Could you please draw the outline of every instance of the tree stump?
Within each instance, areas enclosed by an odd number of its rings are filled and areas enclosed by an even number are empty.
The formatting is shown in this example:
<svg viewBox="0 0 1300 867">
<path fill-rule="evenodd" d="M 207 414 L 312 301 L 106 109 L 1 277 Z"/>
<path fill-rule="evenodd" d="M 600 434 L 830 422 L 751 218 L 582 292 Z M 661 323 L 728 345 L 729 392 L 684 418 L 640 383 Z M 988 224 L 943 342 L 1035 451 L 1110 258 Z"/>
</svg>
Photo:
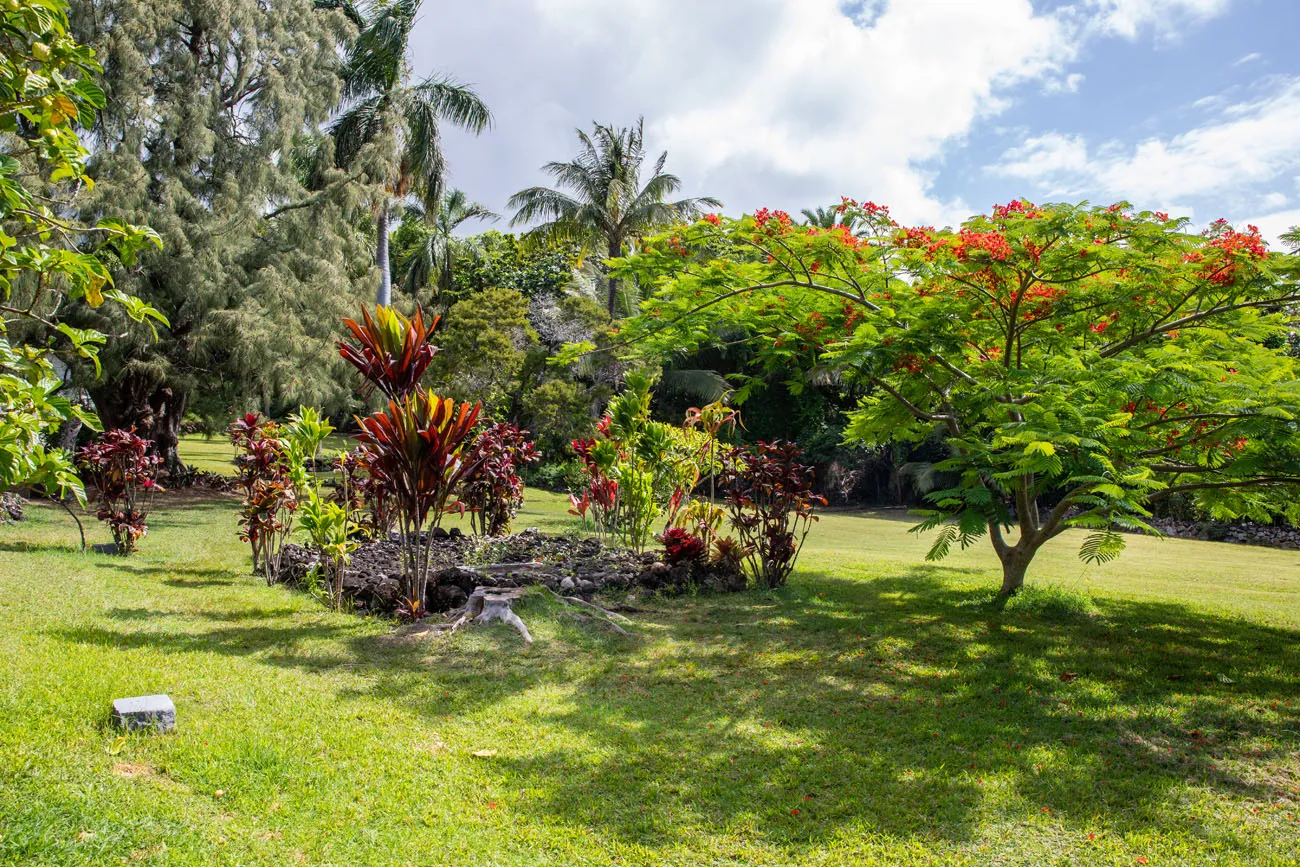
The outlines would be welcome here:
<svg viewBox="0 0 1300 867">
<path fill-rule="evenodd" d="M 486 624 L 495 621 L 501 621 L 515 628 L 521 635 L 526 645 L 531 645 L 533 640 L 525 623 L 512 610 L 512 603 L 523 595 L 524 590 L 520 588 L 501 589 L 481 586 L 475 589 L 469 598 L 463 613 L 453 626 L 453 630 L 466 623 Z"/>
</svg>

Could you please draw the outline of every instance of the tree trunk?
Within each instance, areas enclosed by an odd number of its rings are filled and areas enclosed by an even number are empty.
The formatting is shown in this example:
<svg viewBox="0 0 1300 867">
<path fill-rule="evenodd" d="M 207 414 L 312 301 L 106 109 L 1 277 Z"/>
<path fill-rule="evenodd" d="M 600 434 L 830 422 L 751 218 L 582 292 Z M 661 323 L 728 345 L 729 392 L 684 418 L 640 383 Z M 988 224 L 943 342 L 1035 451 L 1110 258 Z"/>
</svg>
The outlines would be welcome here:
<svg viewBox="0 0 1300 867">
<path fill-rule="evenodd" d="M 615 318 L 616 313 L 617 299 L 620 287 L 621 281 L 611 276 L 607 279 L 608 302 L 607 307 L 609 316 L 611 320 Z M 609 258 L 616 258 L 620 256 L 622 251 L 622 246 L 621 242 L 611 240 L 609 243 L 608 252 Z"/>
<path fill-rule="evenodd" d="M 389 204 L 386 199 L 380 208 L 377 220 L 377 242 L 376 263 L 380 270 L 380 283 L 376 297 L 377 306 L 390 306 L 392 298 L 391 267 L 389 252 Z"/>
<path fill-rule="evenodd" d="M 171 387 L 145 377 L 129 376 L 115 383 L 106 383 L 90 392 L 104 428 L 133 429 L 136 434 L 155 443 L 152 451 L 163 459 L 163 469 L 170 474 L 183 469 L 178 453 L 179 433 L 188 397 L 187 393 L 174 391 Z"/>
<path fill-rule="evenodd" d="M 999 594 L 999 598 L 1004 600 L 1015 594 L 1022 588 L 1029 563 L 1033 556 L 1032 552 L 1026 553 L 1017 547 L 1008 550 L 1000 556 L 1003 568 L 1003 581 Z"/>
</svg>

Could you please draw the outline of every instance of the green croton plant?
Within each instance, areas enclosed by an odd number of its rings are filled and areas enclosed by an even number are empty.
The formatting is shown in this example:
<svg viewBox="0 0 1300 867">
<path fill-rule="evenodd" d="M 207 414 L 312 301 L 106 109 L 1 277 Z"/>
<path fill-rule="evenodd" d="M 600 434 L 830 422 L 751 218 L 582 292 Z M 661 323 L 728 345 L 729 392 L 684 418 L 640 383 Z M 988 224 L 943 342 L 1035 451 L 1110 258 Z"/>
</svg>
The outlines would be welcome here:
<svg viewBox="0 0 1300 867">
<path fill-rule="evenodd" d="M 850 416 L 846 437 L 854 443 L 918 442 L 940 429 L 951 453 L 940 466 L 952 483 L 934 494 L 918 530 L 936 530 L 931 559 L 988 536 L 1004 568 L 1003 595 L 1019 589 L 1032 559 L 1045 543 L 1072 527 L 1085 529 L 1080 555 L 1093 563 L 1116 558 L 1124 544 L 1118 530 L 1154 531 L 1148 522 L 1154 502 L 1180 494 L 1217 519 L 1300 520 L 1300 384 L 1296 360 L 1283 351 L 1289 314 L 1300 299 L 1297 258 L 1269 251 L 1254 226 L 1241 231 L 1220 220 L 1198 234 L 1184 220 L 1120 203 L 1109 207 L 1016 201 L 969 220 L 957 230 L 899 226 L 881 205 L 844 200 L 833 229 L 796 225 L 786 213 L 763 210 L 736 220 L 712 215 L 656 239 L 620 264 L 619 274 L 653 292 L 641 315 L 624 324 L 621 347 L 658 356 L 709 344 L 721 333 L 744 329 L 768 371 L 789 370 L 793 390 L 814 365 L 865 395 Z"/>
</svg>

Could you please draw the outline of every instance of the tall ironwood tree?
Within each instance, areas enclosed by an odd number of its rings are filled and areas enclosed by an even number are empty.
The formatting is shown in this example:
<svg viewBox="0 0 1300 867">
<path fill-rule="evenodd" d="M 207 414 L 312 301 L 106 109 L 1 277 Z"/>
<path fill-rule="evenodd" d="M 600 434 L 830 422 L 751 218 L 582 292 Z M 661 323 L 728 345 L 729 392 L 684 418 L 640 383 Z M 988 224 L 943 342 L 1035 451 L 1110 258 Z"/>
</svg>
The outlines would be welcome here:
<svg viewBox="0 0 1300 867">
<path fill-rule="evenodd" d="M 73 0 L 73 33 L 95 50 L 104 67 L 105 104 L 91 132 L 89 170 L 98 183 L 76 203 L 82 220 L 109 218 L 156 227 L 163 248 L 120 270 L 119 286 L 156 306 L 170 320 L 157 341 L 116 312 L 95 311 L 86 323 L 114 336 L 103 353 L 104 377 L 90 386 L 97 407 L 108 426 L 131 427 L 156 443 L 169 467 L 176 467 L 178 427 L 194 390 L 237 396 L 244 387 L 230 367 L 252 369 L 248 355 L 265 354 L 268 339 L 280 354 L 321 350 L 310 340 L 288 340 L 322 306 L 320 299 L 352 294 L 353 282 L 369 273 L 355 263 L 370 252 L 356 244 L 357 218 L 319 220 L 324 207 L 346 216 L 356 185 L 327 171 L 312 190 L 295 155 L 303 138 L 327 120 L 340 95 L 339 48 L 352 32 L 343 14 L 318 10 L 307 0 Z M 274 322 L 270 329 L 230 327 L 242 319 L 245 324 Z M 273 383 L 253 384 L 266 393 Z M 317 318 L 333 320 L 332 310 Z"/>
</svg>

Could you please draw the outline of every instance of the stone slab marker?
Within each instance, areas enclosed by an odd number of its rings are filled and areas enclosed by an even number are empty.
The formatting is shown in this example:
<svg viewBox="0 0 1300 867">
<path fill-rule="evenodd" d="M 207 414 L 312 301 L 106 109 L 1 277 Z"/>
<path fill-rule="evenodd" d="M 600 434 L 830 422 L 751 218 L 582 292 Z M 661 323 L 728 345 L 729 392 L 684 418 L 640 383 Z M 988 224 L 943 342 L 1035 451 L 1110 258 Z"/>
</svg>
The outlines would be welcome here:
<svg viewBox="0 0 1300 867">
<path fill-rule="evenodd" d="M 152 695 L 117 699 L 112 702 L 114 723 L 130 731 L 153 727 L 160 733 L 171 731 L 175 726 L 175 708 L 171 699 L 166 695 Z"/>
</svg>

